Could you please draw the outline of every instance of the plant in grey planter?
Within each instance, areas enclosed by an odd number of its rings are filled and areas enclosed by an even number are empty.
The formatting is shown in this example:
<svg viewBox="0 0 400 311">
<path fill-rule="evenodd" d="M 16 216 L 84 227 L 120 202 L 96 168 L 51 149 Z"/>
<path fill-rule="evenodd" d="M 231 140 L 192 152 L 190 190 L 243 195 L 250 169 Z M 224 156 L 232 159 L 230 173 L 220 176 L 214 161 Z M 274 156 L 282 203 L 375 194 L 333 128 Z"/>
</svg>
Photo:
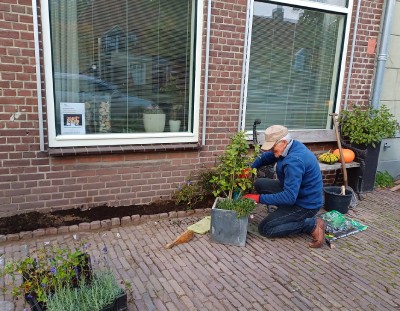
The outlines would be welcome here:
<svg viewBox="0 0 400 311">
<path fill-rule="evenodd" d="M 232 137 L 230 143 L 226 148 L 224 152 L 219 158 L 219 162 L 210 181 L 211 183 L 215 184 L 215 189 L 213 193 L 216 197 L 211 213 L 211 240 L 218 243 L 237 245 L 244 246 L 246 241 L 248 217 L 256 205 L 252 200 L 240 198 L 243 193 L 252 187 L 252 183 L 250 179 L 251 174 L 255 174 L 256 170 L 249 167 L 259 152 L 259 147 L 256 145 L 254 150 L 250 151 L 244 132 L 239 132 Z"/>
<path fill-rule="evenodd" d="M 356 175 L 349 175 L 349 184 L 360 192 L 369 192 L 373 190 L 374 186 L 380 148 L 382 139 L 387 138 L 394 137 L 397 131 L 400 131 L 400 127 L 396 119 L 386 106 L 382 105 L 377 109 L 370 106 L 364 110 L 357 106 L 352 110 L 342 111 L 339 117 L 340 130 L 344 140 L 343 144 L 345 148 L 352 149 L 356 154 L 356 160 L 362 164 Z"/>
<path fill-rule="evenodd" d="M 248 217 L 254 208 L 255 206 L 255 201 L 248 199 L 240 199 L 236 201 L 217 197 L 211 211 L 211 239 L 213 242 L 240 246 L 245 246 L 247 234 L 248 221 Z"/>
</svg>

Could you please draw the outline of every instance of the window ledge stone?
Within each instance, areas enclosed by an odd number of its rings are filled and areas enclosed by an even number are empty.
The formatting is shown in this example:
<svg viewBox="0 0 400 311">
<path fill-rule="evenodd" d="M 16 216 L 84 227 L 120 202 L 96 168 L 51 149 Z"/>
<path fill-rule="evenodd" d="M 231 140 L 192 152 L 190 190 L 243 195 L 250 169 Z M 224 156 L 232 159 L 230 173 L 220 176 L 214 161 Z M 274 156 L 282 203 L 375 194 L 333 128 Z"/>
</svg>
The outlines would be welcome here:
<svg viewBox="0 0 400 311">
<path fill-rule="evenodd" d="M 72 147 L 50 148 L 48 150 L 49 155 L 55 157 L 61 157 L 83 155 L 95 155 L 110 154 L 133 153 L 162 152 L 175 151 L 192 151 L 199 150 L 201 147 L 199 143 L 173 143 L 171 144 L 162 144 L 130 145 L 108 146 L 79 147 Z"/>
<path fill-rule="evenodd" d="M 336 140 L 335 131 L 331 129 L 326 129 L 324 130 L 289 130 L 290 135 L 291 133 L 292 138 L 302 142 L 305 143 L 312 143 L 331 142 L 335 142 Z M 257 131 L 257 138 L 259 143 L 262 144 L 264 141 L 264 131 Z M 252 139 L 252 135 L 248 138 Z"/>
</svg>

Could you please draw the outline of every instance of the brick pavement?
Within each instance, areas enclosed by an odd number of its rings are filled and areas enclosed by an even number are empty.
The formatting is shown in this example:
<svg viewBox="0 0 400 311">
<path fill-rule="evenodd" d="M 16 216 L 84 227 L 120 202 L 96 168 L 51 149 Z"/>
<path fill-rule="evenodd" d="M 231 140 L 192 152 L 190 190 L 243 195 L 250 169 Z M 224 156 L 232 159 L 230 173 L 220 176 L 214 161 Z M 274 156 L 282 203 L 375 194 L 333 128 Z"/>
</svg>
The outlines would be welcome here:
<svg viewBox="0 0 400 311">
<path fill-rule="evenodd" d="M 22 256 L 27 249 L 32 250 L 48 242 L 73 247 L 78 240 L 89 240 L 92 246 L 90 251 L 93 258 L 101 256 L 105 245 L 108 249 L 107 258 L 119 279 L 129 281 L 132 286 L 129 291 L 129 311 L 166 310 L 335 310 L 400 310 L 400 192 L 391 192 L 387 190 L 378 190 L 366 195 L 356 208 L 347 215 L 369 226 L 366 231 L 335 241 L 336 249 L 330 249 L 325 245 L 320 249 L 308 249 L 310 237 L 305 235 L 290 238 L 268 239 L 248 234 L 246 248 L 210 243 L 208 235 L 197 235 L 189 243 L 178 245 L 171 249 L 164 249 L 164 245 L 170 242 L 188 226 L 202 218 L 196 214 L 182 218 L 151 219 L 147 222 L 136 225 L 131 224 L 98 231 L 88 231 L 36 237 L 27 240 L 7 241 L 0 244 L 0 253 L 6 258 Z M 16 310 L 23 310 L 22 302 L 18 301 Z"/>
</svg>

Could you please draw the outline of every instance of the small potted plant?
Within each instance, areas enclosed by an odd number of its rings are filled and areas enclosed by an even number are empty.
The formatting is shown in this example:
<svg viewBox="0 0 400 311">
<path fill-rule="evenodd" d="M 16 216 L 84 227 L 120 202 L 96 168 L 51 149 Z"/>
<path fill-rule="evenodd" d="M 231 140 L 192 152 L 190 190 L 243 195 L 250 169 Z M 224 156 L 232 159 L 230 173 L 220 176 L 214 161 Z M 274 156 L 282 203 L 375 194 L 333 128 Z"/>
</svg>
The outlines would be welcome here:
<svg viewBox="0 0 400 311">
<path fill-rule="evenodd" d="M 181 123 L 180 116 L 182 113 L 183 108 L 183 104 L 179 103 L 176 103 L 172 105 L 170 113 L 169 126 L 171 132 L 178 132 L 180 128 Z"/>
<path fill-rule="evenodd" d="M 183 86 L 179 84 L 179 79 L 175 76 L 171 76 L 167 81 L 165 85 L 161 89 L 161 91 L 168 95 L 172 105 L 170 111 L 169 127 L 171 132 L 178 132 L 180 127 L 181 121 L 179 117 L 182 112 L 184 106 L 183 103 L 184 99 L 183 98 Z"/>
<path fill-rule="evenodd" d="M 144 127 L 146 132 L 163 132 L 165 128 L 166 115 L 165 114 L 163 110 L 157 105 L 151 105 L 144 109 L 143 113 L 143 117 Z"/>
<path fill-rule="evenodd" d="M 381 141 L 385 138 L 394 137 L 397 131 L 400 131 L 400 127 L 396 119 L 386 106 L 382 105 L 378 109 L 370 106 L 366 110 L 359 107 L 355 107 L 351 110 L 342 111 L 339 117 L 339 122 L 341 134 L 343 141 L 342 145 L 346 148 L 352 149 L 356 155 L 356 160 L 361 163 L 360 172 L 349 177 L 349 183 L 355 185 L 359 192 L 369 192 L 373 190 L 375 181 L 375 177 L 377 168 Z M 361 180 L 360 183 L 357 176 L 360 176 Z M 356 178 L 358 180 L 351 180 Z"/>
<path fill-rule="evenodd" d="M 7 262 L 0 274 L 5 280 L 3 291 L 12 290 L 11 295 L 16 298 L 22 296 L 29 305 L 32 311 L 43 311 L 47 310 L 54 311 L 71 310 L 72 305 L 74 310 L 91 310 L 95 311 L 112 310 L 118 311 L 127 310 L 122 307 L 125 302 L 125 308 L 127 299 L 126 294 L 121 290 L 116 291 L 114 288 L 116 284 L 109 275 L 93 274 L 90 257 L 87 251 L 88 244 L 83 244 L 83 252 L 79 247 L 73 251 L 49 245 L 39 249 L 27 257 L 18 260 Z M 88 302 L 88 298 L 98 300 L 89 304 L 86 303 L 87 307 L 75 307 L 75 304 L 71 304 L 67 302 L 61 306 L 61 301 L 64 301 L 72 293 L 74 293 L 74 299 Z M 121 306 L 119 309 L 103 309 L 111 305 L 116 303 Z M 52 308 L 55 304 L 57 308 Z M 22 280 L 19 284 L 19 282 L 22 276 Z M 54 302 L 53 298 L 58 300 Z M 109 290 L 112 286 L 113 290 Z"/>
<path fill-rule="evenodd" d="M 249 167 L 259 152 L 259 148 L 256 144 L 254 151 L 250 151 L 244 132 L 239 132 L 232 137 L 230 143 L 226 148 L 224 152 L 219 158 L 219 162 L 210 181 L 211 183 L 215 184 L 215 189 L 213 193 L 216 198 L 211 211 L 211 240 L 218 243 L 228 244 L 241 246 L 245 245 L 247 233 L 248 217 L 254 209 L 255 205 L 254 201 L 241 198 L 242 194 L 252 187 L 252 183 L 249 177 L 257 171 Z"/>
</svg>

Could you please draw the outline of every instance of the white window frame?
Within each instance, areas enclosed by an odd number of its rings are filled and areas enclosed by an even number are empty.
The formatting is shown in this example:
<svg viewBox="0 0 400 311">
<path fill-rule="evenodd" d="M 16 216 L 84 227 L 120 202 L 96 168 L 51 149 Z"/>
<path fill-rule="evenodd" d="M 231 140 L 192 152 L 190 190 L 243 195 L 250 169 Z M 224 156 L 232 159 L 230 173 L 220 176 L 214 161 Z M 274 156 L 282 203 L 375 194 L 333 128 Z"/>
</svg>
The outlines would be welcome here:
<svg viewBox="0 0 400 311">
<path fill-rule="evenodd" d="M 195 68 L 190 69 L 195 72 L 194 79 L 194 84 L 190 90 L 192 94 L 193 101 L 193 106 L 192 115 L 189 115 L 189 128 L 193 127 L 193 132 L 133 133 L 90 134 L 80 135 L 56 135 L 55 107 L 54 101 L 51 42 L 50 31 L 49 4 L 48 0 L 42 0 L 41 5 L 43 51 L 45 78 L 45 85 L 47 112 L 48 132 L 48 139 L 49 147 L 68 147 L 118 145 L 134 145 L 197 142 L 199 138 L 200 93 L 201 65 L 202 38 L 203 26 L 203 0 L 193 0 L 195 4 L 192 9 L 196 11 L 196 22 L 193 26 L 193 30 L 196 40 L 196 48 L 194 52 L 195 61 L 194 64 Z"/>
<path fill-rule="evenodd" d="M 345 71 L 349 36 L 350 32 L 353 7 L 353 0 L 348 0 L 347 7 L 343 7 L 325 4 L 321 2 L 316 2 L 297 0 L 283 0 L 279 1 L 271 0 L 266 1 L 267 2 L 291 6 L 295 6 L 309 9 L 318 10 L 330 13 L 337 13 L 345 15 L 346 21 L 343 43 L 343 47 L 342 52 L 339 56 L 340 60 L 340 68 L 338 80 L 337 96 L 335 100 L 335 113 L 339 113 L 340 109 Z M 245 42 L 245 46 L 241 92 L 241 113 L 239 116 L 239 130 L 243 130 L 245 129 L 247 98 L 247 93 L 249 70 L 252 34 L 253 13 L 254 3 L 257 0 L 248 0 L 247 20 L 246 24 L 247 34 L 247 41 Z M 332 120 L 328 120 L 326 129 L 314 129 L 294 130 L 290 132 L 312 132 L 316 137 L 319 137 L 321 133 L 324 133 L 331 128 L 331 124 Z M 252 137 L 252 131 L 247 131 L 246 133 L 248 137 Z"/>
</svg>

